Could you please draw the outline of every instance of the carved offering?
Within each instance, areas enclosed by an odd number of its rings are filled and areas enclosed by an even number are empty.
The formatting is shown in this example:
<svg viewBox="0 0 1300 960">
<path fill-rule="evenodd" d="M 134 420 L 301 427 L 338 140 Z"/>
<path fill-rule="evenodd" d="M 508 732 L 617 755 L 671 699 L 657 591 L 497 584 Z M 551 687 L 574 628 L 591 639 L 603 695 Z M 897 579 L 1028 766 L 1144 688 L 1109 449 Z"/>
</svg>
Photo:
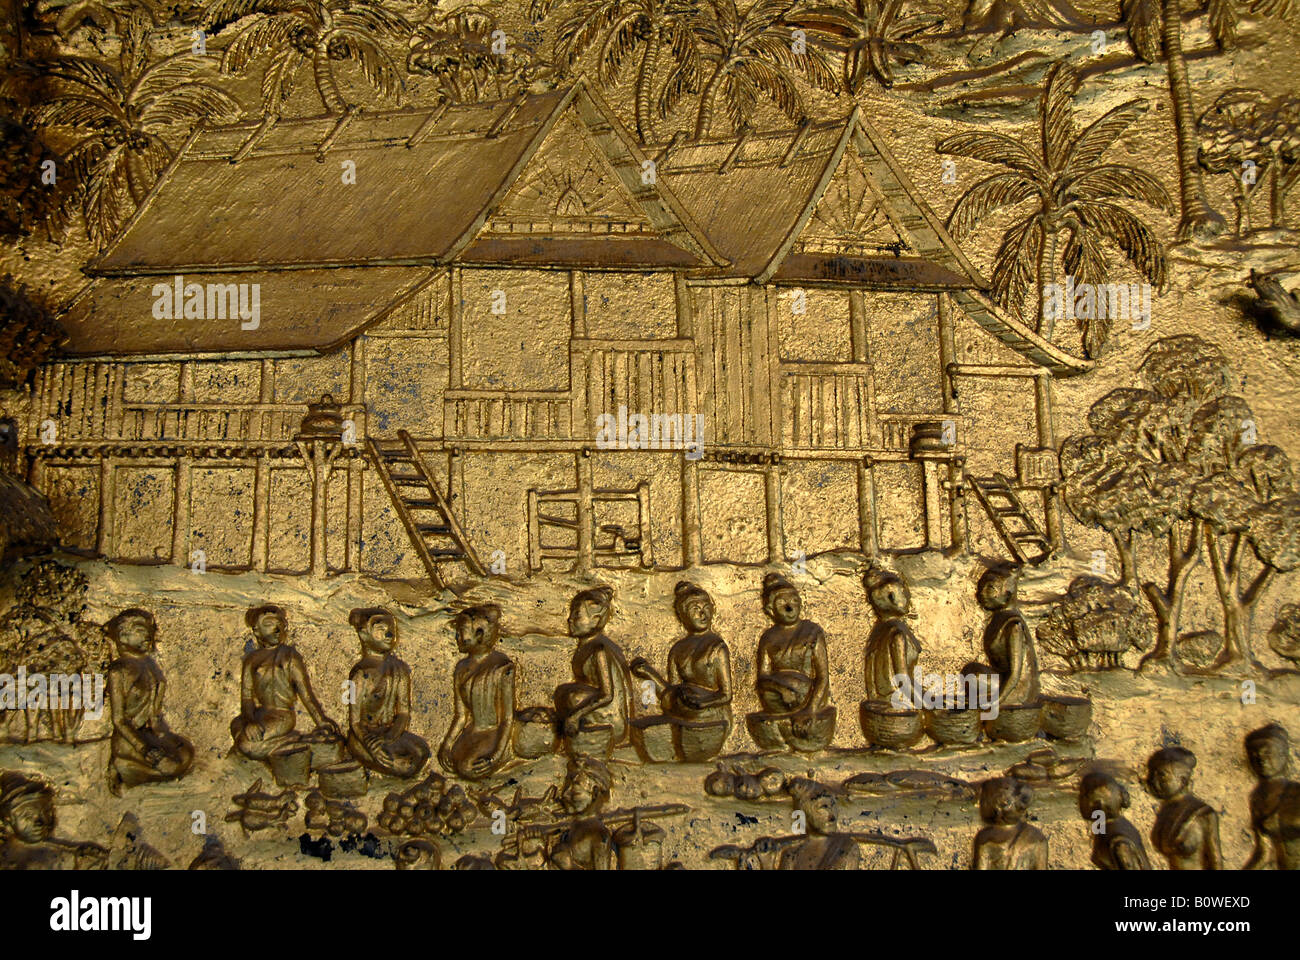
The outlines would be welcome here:
<svg viewBox="0 0 1300 960">
<path fill-rule="evenodd" d="M 301 0 L 11 0 L 0 29 L 0 772 L 0 866 L 144 869 L 287 870 L 1125 870 L 1156 886 L 1167 869 L 1291 870 L 1299 864 L 1294 734 L 1300 703 L 1300 3 L 1263 0 Z M 606 945 L 588 919 L 631 901 L 612 886 L 600 905 L 568 911 L 575 942 Z M 275 896 L 273 930 L 331 931 Z M 676 920 L 642 922 L 662 943 L 696 944 Z M 382 897 L 354 916 L 423 920 Z M 806 896 L 793 926 L 821 931 Z"/>
</svg>

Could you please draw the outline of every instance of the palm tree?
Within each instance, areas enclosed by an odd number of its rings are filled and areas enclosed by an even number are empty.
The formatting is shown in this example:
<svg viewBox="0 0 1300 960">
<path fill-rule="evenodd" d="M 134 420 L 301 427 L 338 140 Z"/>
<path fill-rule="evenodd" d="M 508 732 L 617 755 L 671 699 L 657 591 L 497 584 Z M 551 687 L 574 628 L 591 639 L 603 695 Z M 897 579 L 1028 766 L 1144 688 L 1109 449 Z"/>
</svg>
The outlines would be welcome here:
<svg viewBox="0 0 1300 960">
<path fill-rule="evenodd" d="M 407 68 L 412 73 L 426 74 L 437 79 L 443 99 L 457 103 L 477 102 L 489 98 L 501 99 L 511 90 L 526 86 L 533 76 L 545 70 L 546 66 L 528 53 L 498 54 L 493 51 L 493 34 L 498 28 L 497 18 L 481 7 L 469 4 L 450 11 L 436 10 L 416 27 L 408 53 Z"/>
<path fill-rule="evenodd" d="M 853 0 L 852 7 L 820 6 L 800 11 L 790 17 L 791 25 L 819 35 L 829 47 L 843 54 L 844 86 L 849 93 L 856 95 L 869 75 L 874 76 L 881 86 L 889 88 L 893 82 L 892 61 L 903 63 L 922 62 L 925 52 L 917 40 L 942 24 L 945 18 L 940 14 L 921 11 L 904 15 L 905 0 Z"/>
<path fill-rule="evenodd" d="M 240 29 L 223 54 L 222 67 L 227 73 L 240 73 L 263 54 L 272 54 L 262 80 L 262 99 L 269 113 L 276 116 L 291 94 L 298 71 L 308 62 L 312 65 L 314 83 L 328 113 L 343 113 L 353 106 L 342 93 L 334 73 L 334 61 L 355 60 L 367 82 L 385 97 L 395 94 L 401 83 L 396 66 L 386 48 L 405 44 L 412 27 L 403 17 L 386 9 L 380 0 L 215 0 L 205 9 L 204 28 L 217 31 L 246 17 L 255 18 Z"/>
<path fill-rule="evenodd" d="M 719 95 L 723 98 L 733 130 L 748 124 L 762 94 L 793 120 L 803 119 L 806 111 L 795 78 L 800 73 L 816 87 L 834 92 L 840 84 L 823 52 L 808 44 L 798 53 L 788 18 L 797 4 L 784 0 L 757 0 L 741 15 L 735 0 L 706 0 L 694 22 L 695 33 L 702 45 L 701 58 L 713 65 L 700 97 L 694 137 L 699 140 L 708 135 Z"/>
<path fill-rule="evenodd" d="M 140 202 L 175 153 L 166 139 L 170 133 L 182 135 L 200 121 L 231 122 L 243 115 L 238 103 L 215 85 L 197 78 L 214 63 L 210 58 L 187 55 L 172 56 L 134 74 L 126 74 L 92 59 L 66 56 L 35 65 L 51 86 L 47 98 L 32 110 L 32 121 L 41 126 L 67 127 L 80 132 L 82 136 L 62 160 L 76 185 L 63 211 L 65 217 L 79 211 L 91 239 L 102 247 Z"/>
<path fill-rule="evenodd" d="M 1121 9 L 1130 43 L 1138 57 L 1148 63 L 1154 63 L 1163 55 L 1173 110 L 1178 158 L 1181 213 L 1176 235 L 1180 239 L 1215 236 L 1227 228 L 1224 218 L 1207 202 L 1202 173 L 1197 163 L 1196 117 L 1187 65 L 1182 46 L 1181 21 L 1182 9 L 1180 0 L 1122 0 Z M 1287 17 L 1292 5 L 1291 0 L 1257 0 L 1240 4 L 1235 0 L 1207 0 L 1206 8 L 1210 35 L 1217 48 L 1227 50 L 1235 46 L 1237 24 L 1242 9 L 1265 15 Z"/>
<path fill-rule="evenodd" d="M 1051 67 L 1039 107 L 1040 143 L 1031 147 L 1007 135 L 989 131 L 963 133 L 945 139 L 936 146 L 939 153 L 967 157 L 1005 168 L 971 187 L 957 202 L 947 221 L 953 237 L 961 237 L 992 212 L 1024 210 L 1006 231 L 994 258 L 992 293 L 1001 304 L 1019 312 L 1035 280 L 1039 297 L 1037 331 L 1050 341 L 1056 316 L 1047 292 L 1055 288 L 1060 236 L 1066 235 L 1061 257 L 1065 272 L 1079 283 L 1100 284 L 1108 266 L 1102 244 L 1114 246 L 1144 279 L 1158 287 L 1164 284 L 1167 266 L 1163 246 L 1149 227 L 1117 201 L 1133 201 L 1172 213 L 1172 203 L 1160 182 L 1139 167 L 1103 162 L 1104 155 L 1122 133 L 1148 109 L 1148 102 L 1138 98 L 1112 108 L 1080 131 L 1073 120 L 1073 100 L 1080 83 L 1079 76 L 1064 60 Z M 1096 357 L 1109 337 L 1110 316 L 1082 320 L 1085 356 Z"/>
<path fill-rule="evenodd" d="M 691 28 L 697 5 L 689 0 L 582 0 L 558 29 L 556 43 L 556 60 L 569 69 L 589 50 L 598 47 L 598 78 L 603 85 L 617 84 L 626 60 L 639 50 L 640 56 L 635 83 L 635 123 L 638 139 L 644 144 L 654 139 L 651 112 L 657 74 L 665 52 L 676 84 L 691 86 L 698 70 L 698 59 Z M 539 20 L 548 14 L 553 0 L 534 0 L 530 8 L 532 19 Z"/>
</svg>

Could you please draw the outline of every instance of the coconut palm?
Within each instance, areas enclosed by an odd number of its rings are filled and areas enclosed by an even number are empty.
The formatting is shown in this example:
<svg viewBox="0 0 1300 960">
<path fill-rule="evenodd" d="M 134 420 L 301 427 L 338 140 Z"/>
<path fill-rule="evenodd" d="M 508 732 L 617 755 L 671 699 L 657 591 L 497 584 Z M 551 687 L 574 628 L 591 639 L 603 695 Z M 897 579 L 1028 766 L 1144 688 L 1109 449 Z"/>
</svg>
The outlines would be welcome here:
<svg viewBox="0 0 1300 960">
<path fill-rule="evenodd" d="M 354 105 L 343 95 L 334 72 L 334 63 L 347 60 L 357 62 L 366 81 L 384 97 L 394 95 L 402 83 L 388 48 L 406 44 L 412 26 L 401 16 L 386 9 L 379 0 L 215 0 L 205 9 L 204 28 L 217 31 L 250 17 L 224 51 L 222 66 L 227 73 L 242 73 L 254 61 L 270 53 L 262 84 L 262 97 L 268 113 L 277 115 L 292 93 L 297 74 L 303 65 L 310 62 L 316 87 L 328 113 L 343 113 Z"/>
<path fill-rule="evenodd" d="M 924 60 L 924 51 L 918 40 L 941 25 L 944 19 L 941 14 L 922 11 L 905 13 L 905 0 L 853 0 L 852 6 L 821 6 L 804 9 L 789 17 L 791 25 L 813 33 L 829 47 L 843 55 L 844 87 L 853 95 L 859 91 L 868 76 L 873 76 L 882 87 L 889 88 L 893 82 L 893 62 L 908 63 Z"/>
<path fill-rule="evenodd" d="M 746 126 L 756 109 L 761 95 L 766 97 L 791 119 L 803 119 L 806 110 L 795 78 L 800 75 L 815 86 L 828 91 L 837 91 L 839 82 L 825 54 L 812 45 L 795 44 L 789 19 L 797 5 L 786 0 L 756 0 L 742 15 L 735 0 L 704 0 L 693 27 L 701 46 L 700 57 L 711 66 L 700 97 L 695 128 L 696 140 L 708 136 L 718 99 L 722 99 L 733 130 Z"/>
<path fill-rule="evenodd" d="M 1073 120 L 1073 100 L 1080 83 L 1078 74 L 1064 60 L 1051 67 L 1039 107 L 1039 143 L 1031 146 L 1004 134 L 988 131 L 957 134 L 938 143 L 937 152 L 975 159 L 1005 168 L 974 185 L 957 201 L 947 223 L 954 238 L 966 234 L 990 214 L 1001 211 L 1018 213 L 995 254 L 991 292 L 1000 303 L 1020 313 L 1034 282 L 1040 299 L 1036 330 L 1048 340 L 1053 336 L 1055 316 L 1047 291 L 1056 289 L 1058 259 L 1077 283 L 1101 284 L 1107 269 L 1106 245 L 1116 248 L 1143 278 L 1159 288 L 1166 279 L 1166 259 L 1163 246 L 1147 224 L 1121 204 L 1129 200 L 1172 213 L 1172 203 L 1160 182 L 1140 168 L 1103 161 L 1106 151 L 1148 108 L 1147 100 L 1135 99 L 1114 107 L 1080 131 Z M 1109 337 L 1110 317 L 1081 318 L 1085 355 L 1095 358 Z"/>
<path fill-rule="evenodd" d="M 66 56 L 35 65 L 50 85 L 47 97 L 31 111 L 33 121 L 40 126 L 66 127 L 81 133 L 81 138 L 65 155 L 62 166 L 69 170 L 76 186 L 68 198 L 65 216 L 79 210 L 90 238 L 103 246 L 139 203 L 175 154 L 167 139 L 183 137 L 197 122 L 233 122 L 243 114 L 239 104 L 220 88 L 199 78 L 215 65 L 212 59 L 185 54 L 168 58 L 127 76 L 96 60 Z"/>
<path fill-rule="evenodd" d="M 697 5 L 691 0 L 580 0 L 557 30 L 556 59 L 561 66 L 570 69 L 590 50 L 597 49 L 599 81 L 606 86 L 617 83 L 627 60 L 640 51 L 635 84 L 635 125 L 638 138 L 643 143 L 653 140 L 652 111 L 659 68 L 666 54 L 670 73 L 670 83 L 681 89 L 693 85 L 698 71 L 698 57 L 691 28 Z M 545 17 L 554 5 L 550 0 L 533 0 L 529 13 L 535 21 Z"/>
<path fill-rule="evenodd" d="M 1179 239 L 1217 235 L 1226 228 L 1225 220 L 1207 202 L 1202 173 L 1197 163 L 1196 115 L 1186 59 L 1183 52 L 1181 26 L 1182 7 L 1179 0 L 1122 0 L 1121 9 L 1130 43 L 1138 57 L 1150 64 L 1164 58 L 1174 117 L 1179 174 L 1181 216 L 1176 230 Z M 1206 8 L 1210 38 L 1220 50 L 1228 50 L 1235 46 L 1237 23 L 1243 10 L 1268 16 L 1287 17 L 1293 0 L 1256 0 L 1249 2 L 1234 0 L 1207 0 Z"/>
<path fill-rule="evenodd" d="M 527 52 L 500 54 L 493 50 L 493 34 L 499 29 L 496 17 L 481 7 L 469 4 L 450 11 L 436 10 L 416 27 L 408 50 L 407 68 L 410 72 L 429 75 L 437 80 L 443 98 L 456 103 L 478 102 L 485 99 L 501 99 L 510 91 L 527 85 L 534 76 L 545 71 L 547 66 Z"/>
</svg>

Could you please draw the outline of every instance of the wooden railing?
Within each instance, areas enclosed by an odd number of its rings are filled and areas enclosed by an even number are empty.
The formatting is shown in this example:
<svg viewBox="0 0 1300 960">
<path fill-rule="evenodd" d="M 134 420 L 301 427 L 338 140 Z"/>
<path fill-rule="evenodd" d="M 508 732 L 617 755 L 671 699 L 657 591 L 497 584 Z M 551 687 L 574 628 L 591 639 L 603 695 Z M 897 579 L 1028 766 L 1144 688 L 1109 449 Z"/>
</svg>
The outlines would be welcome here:
<svg viewBox="0 0 1300 960">
<path fill-rule="evenodd" d="M 951 427 L 946 427 L 943 436 L 944 445 L 955 448 L 962 439 L 962 419 L 955 415 L 939 413 L 926 413 L 924 414 L 880 414 L 879 419 L 880 441 L 879 449 L 893 453 L 907 453 L 910 449 L 913 425 L 921 422 L 930 423 L 951 424 Z"/>
<path fill-rule="evenodd" d="M 117 439 L 144 441 L 170 440 L 185 441 L 290 441 L 298 432 L 307 409 L 305 404 L 278 403 L 274 404 L 252 403 L 239 404 L 171 402 L 153 403 L 123 403 L 121 426 Z M 363 423 L 357 418 L 364 412 L 364 407 L 344 405 L 342 412 L 344 419 L 354 419 L 357 437 L 364 435 Z"/>
<path fill-rule="evenodd" d="M 576 339 L 571 342 L 571 366 L 574 388 L 574 433 L 583 438 L 595 436 L 596 418 L 603 414 L 617 415 L 621 406 L 630 414 L 693 415 L 699 412 L 694 341 L 687 339 L 641 341 Z"/>
<path fill-rule="evenodd" d="M 788 450 L 827 450 L 868 449 L 872 448 L 874 399 L 870 368 L 863 364 L 843 363 L 781 363 L 780 368 L 781 401 L 784 414 L 783 441 Z"/>
<path fill-rule="evenodd" d="M 569 391 L 515 391 L 451 389 L 444 393 L 444 435 L 451 439 L 566 439 L 572 436 L 571 397 Z"/>
</svg>

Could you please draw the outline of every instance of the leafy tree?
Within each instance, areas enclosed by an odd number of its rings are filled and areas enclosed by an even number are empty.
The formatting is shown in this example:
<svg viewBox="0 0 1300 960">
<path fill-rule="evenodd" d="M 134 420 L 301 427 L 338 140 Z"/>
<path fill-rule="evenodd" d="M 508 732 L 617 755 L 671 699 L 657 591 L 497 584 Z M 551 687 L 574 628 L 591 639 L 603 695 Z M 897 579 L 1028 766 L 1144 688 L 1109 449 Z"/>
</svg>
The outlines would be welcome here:
<svg viewBox="0 0 1300 960">
<path fill-rule="evenodd" d="M 353 105 L 344 95 L 336 79 L 334 63 L 355 61 L 366 81 L 384 97 L 394 96 L 402 83 L 388 48 L 406 43 L 412 28 L 402 16 L 389 10 L 378 0 L 215 0 L 205 9 L 204 28 L 218 32 L 247 18 L 223 53 L 222 66 L 227 73 L 241 73 L 262 56 L 271 56 L 262 79 L 262 100 L 269 114 L 277 115 L 292 93 L 297 73 L 310 62 L 315 86 L 328 113 L 343 113 Z"/>
<path fill-rule="evenodd" d="M 844 87 L 850 94 L 857 94 L 870 75 L 883 87 L 888 89 L 893 83 L 893 63 L 924 62 L 925 54 L 921 41 L 944 23 L 944 15 L 922 9 L 906 13 L 906 0 L 853 0 L 850 6 L 829 5 L 797 10 L 789 16 L 789 24 L 815 34 L 832 49 L 842 54 Z"/>
<path fill-rule="evenodd" d="M 410 72 L 429 75 L 437 80 L 443 98 L 456 103 L 469 103 L 489 99 L 502 99 L 510 91 L 526 85 L 535 74 L 547 68 L 528 52 L 498 53 L 493 50 L 493 35 L 500 27 L 496 17 L 481 6 L 468 5 L 449 11 L 436 10 L 416 27 L 408 52 L 407 67 Z"/>
<path fill-rule="evenodd" d="M 1165 564 L 1165 580 L 1141 582 L 1141 589 L 1154 611 L 1157 628 L 1156 646 L 1143 662 L 1171 660 L 1187 581 L 1199 558 L 1206 520 L 1193 508 L 1197 484 L 1217 472 L 1220 452 L 1232 439 L 1223 432 L 1226 419 L 1213 413 L 1225 408 L 1230 372 L 1221 350 L 1198 337 L 1189 335 L 1162 339 L 1151 346 L 1138 373 L 1146 388 L 1121 388 L 1096 401 L 1087 416 L 1091 433 L 1070 437 L 1060 449 L 1066 507 L 1083 523 L 1097 525 L 1111 535 L 1122 560 L 1121 582 L 1132 585 L 1140 580 L 1136 546 L 1143 537 L 1153 543 Z"/>
<path fill-rule="evenodd" d="M 816 87 L 833 92 L 839 83 L 825 55 L 812 44 L 797 53 L 789 23 L 795 4 L 785 0 L 757 0 L 741 14 L 735 0 L 704 0 L 693 27 L 702 48 L 700 56 L 710 67 L 700 97 L 694 133 L 696 140 L 708 136 L 719 97 L 734 131 L 749 123 L 762 96 L 768 98 L 788 117 L 797 121 L 805 116 L 805 106 L 795 78 L 801 75 Z"/>
<path fill-rule="evenodd" d="M 1236 192 L 1237 219 L 1235 232 L 1240 235 L 1243 225 L 1250 230 L 1250 200 L 1267 175 L 1270 186 L 1269 223 L 1272 227 L 1284 226 L 1286 194 L 1300 181 L 1300 97 L 1285 95 L 1271 98 L 1261 90 L 1236 88 L 1223 93 L 1198 120 L 1199 137 L 1198 164 L 1207 172 L 1231 175 Z"/>
<path fill-rule="evenodd" d="M 1105 154 L 1149 106 L 1146 100 L 1134 99 L 1114 107 L 1080 130 L 1074 120 L 1073 99 L 1081 84 L 1077 72 L 1063 60 L 1050 68 L 1039 107 L 1039 143 L 1030 145 L 998 132 L 978 131 L 958 134 L 937 143 L 939 153 L 964 156 L 1004 168 L 977 183 L 961 196 L 947 220 L 951 233 L 960 238 L 995 211 L 1014 211 L 1017 217 L 1004 233 L 993 263 L 992 294 L 1003 305 L 1020 312 L 1035 283 L 1039 300 L 1036 330 L 1051 340 L 1056 318 L 1049 292 L 1057 283 L 1058 262 L 1079 284 L 1103 284 L 1107 268 L 1105 246 L 1115 247 L 1141 276 L 1157 287 L 1165 283 L 1167 265 L 1163 246 L 1150 227 L 1124 205 L 1132 201 L 1164 212 L 1172 209 L 1169 197 L 1157 179 L 1138 167 L 1104 161 Z M 1080 318 L 1085 355 L 1095 358 L 1108 340 L 1111 317 Z"/>
<path fill-rule="evenodd" d="M 233 98 L 203 77 L 214 61 L 186 54 L 172 57 L 127 74 L 89 58 L 62 57 L 35 65 L 50 89 L 46 99 L 31 111 L 32 121 L 39 126 L 68 128 L 81 137 L 67 152 L 59 169 L 68 169 L 76 186 L 66 200 L 64 216 L 78 210 L 90 237 L 102 247 L 137 206 L 175 154 L 167 138 L 185 136 L 194 125 L 202 121 L 231 122 L 243 113 Z"/>
<path fill-rule="evenodd" d="M 1181 211 L 1177 232 L 1178 239 L 1215 236 L 1225 229 L 1224 219 L 1208 204 L 1197 156 L 1196 117 L 1188 68 L 1182 45 L 1182 3 L 1178 0 L 1121 0 L 1121 11 L 1131 46 L 1140 59 L 1148 63 L 1164 60 L 1173 112 L 1179 172 Z M 1237 24 L 1243 11 L 1269 16 L 1276 15 L 1284 17 L 1290 12 L 1291 0 L 1256 0 L 1249 2 L 1234 0 L 1206 0 L 1207 24 L 1212 41 L 1222 51 L 1235 47 Z"/>
<path fill-rule="evenodd" d="M 1210 456 L 1218 469 L 1195 486 L 1192 496 L 1192 511 L 1205 520 L 1204 532 L 1207 554 L 1224 615 L 1223 649 L 1214 664 L 1220 666 L 1248 663 L 1256 667 L 1250 644 L 1249 631 L 1254 609 L 1264 591 L 1277 574 L 1300 568 L 1300 497 L 1296 491 L 1292 467 L 1284 452 L 1275 446 L 1247 443 L 1254 431 L 1249 408 L 1240 397 L 1224 397 L 1198 412 L 1198 418 L 1208 424 L 1197 433 L 1214 441 Z M 1253 574 L 1247 572 L 1248 557 L 1253 555 L 1256 562 Z"/>
<path fill-rule="evenodd" d="M 652 115 L 659 67 L 666 54 L 670 74 L 663 90 L 673 90 L 678 95 L 694 87 L 697 81 L 700 61 L 692 29 L 697 5 L 686 0 L 579 0 L 559 28 L 556 43 L 556 58 L 563 67 L 570 69 L 590 50 L 597 50 L 597 77 L 602 84 L 612 86 L 618 82 L 629 59 L 640 52 L 634 88 L 636 133 L 642 144 L 653 140 Z M 533 0 L 529 11 L 535 20 L 545 17 L 553 7 L 553 0 Z M 675 103 L 675 97 L 660 98 L 661 116 Z"/>
</svg>

